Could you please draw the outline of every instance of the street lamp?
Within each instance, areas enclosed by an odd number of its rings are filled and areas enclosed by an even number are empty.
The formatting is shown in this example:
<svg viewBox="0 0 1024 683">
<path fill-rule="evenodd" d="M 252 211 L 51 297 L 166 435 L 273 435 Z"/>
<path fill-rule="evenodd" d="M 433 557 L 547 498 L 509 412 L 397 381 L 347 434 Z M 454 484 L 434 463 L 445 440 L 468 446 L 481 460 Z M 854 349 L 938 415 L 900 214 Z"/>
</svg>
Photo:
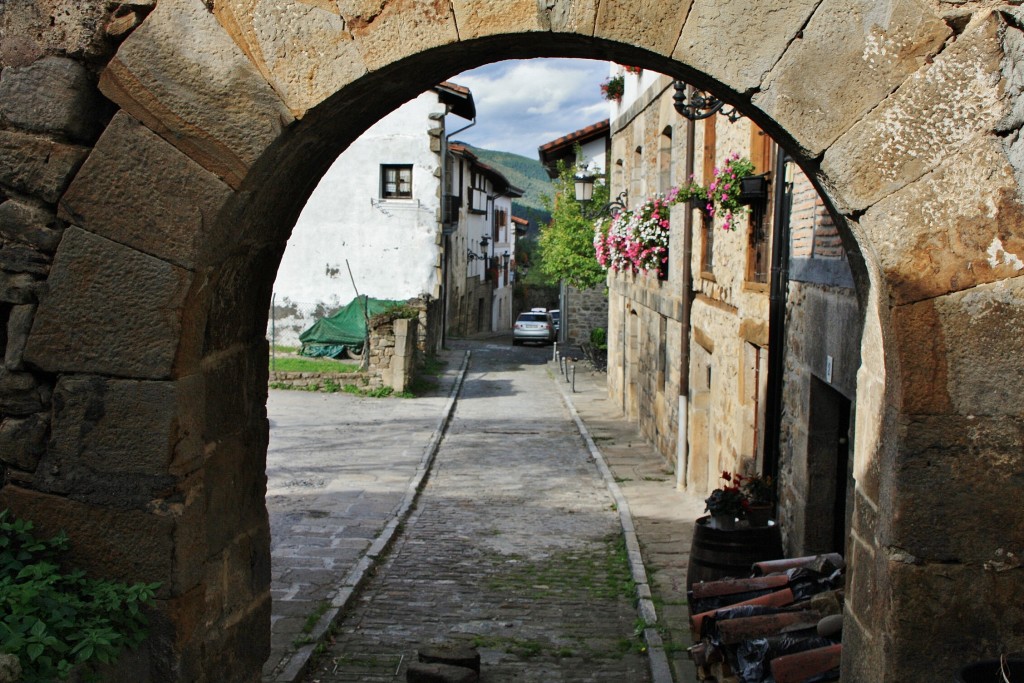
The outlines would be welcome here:
<svg viewBox="0 0 1024 683">
<path fill-rule="evenodd" d="M 615 200 L 611 201 L 595 210 L 587 207 L 592 200 L 596 176 L 583 169 L 574 176 L 574 187 L 575 197 L 581 206 L 581 214 L 585 219 L 590 220 L 609 215 L 616 215 L 627 209 L 627 191 L 621 192 Z"/>
<path fill-rule="evenodd" d="M 488 256 L 487 251 L 487 247 L 489 243 L 489 239 L 487 235 L 483 235 L 480 241 L 481 251 L 481 257 L 484 261 L 484 267 L 487 267 Z"/>
</svg>

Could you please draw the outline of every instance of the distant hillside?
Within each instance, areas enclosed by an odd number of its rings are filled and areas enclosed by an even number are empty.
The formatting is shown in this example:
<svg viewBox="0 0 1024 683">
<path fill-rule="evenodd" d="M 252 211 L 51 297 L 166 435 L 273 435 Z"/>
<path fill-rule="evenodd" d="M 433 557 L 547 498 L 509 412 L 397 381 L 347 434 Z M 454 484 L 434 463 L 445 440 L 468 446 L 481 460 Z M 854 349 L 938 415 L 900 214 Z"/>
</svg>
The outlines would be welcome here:
<svg viewBox="0 0 1024 683">
<path fill-rule="evenodd" d="M 524 191 L 524 197 L 513 201 L 513 214 L 531 220 L 530 236 L 535 236 L 538 224 L 546 224 L 550 219 L 550 213 L 544 210 L 541 200 L 542 193 L 549 195 L 553 192 L 551 181 L 539 160 L 508 152 L 488 150 L 467 145 L 482 161 L 502 173 L 511 184 Z"/>
</svg>

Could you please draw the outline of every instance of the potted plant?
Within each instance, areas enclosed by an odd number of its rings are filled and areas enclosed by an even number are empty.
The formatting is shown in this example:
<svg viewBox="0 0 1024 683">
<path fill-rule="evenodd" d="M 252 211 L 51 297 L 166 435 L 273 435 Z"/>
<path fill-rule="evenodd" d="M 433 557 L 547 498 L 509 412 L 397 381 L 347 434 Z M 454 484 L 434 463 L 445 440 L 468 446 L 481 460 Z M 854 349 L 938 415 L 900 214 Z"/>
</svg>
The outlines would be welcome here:
<svg viewBox="0 0 1024 683">
<path fill-rule="evenodd" d="M 722 478 L 726 485 L 712 491 L 709 497 L 705 499 L 706 506 L 705 510 L 710 513 L 712 525 L 716 528 L 725 530 L 735 528 L 736 522 L 745 515 L 745 508 L 746 498 L 742 491 L 739 483 L 730 472 L 722 472 Z"/>
<path fill-rule="evenodd" d="M 747 520 L 750 526 L 767 526 L 771 516 L 774 490 L 772 484 L 772 477 L 755 474 L 741 478 L 740 488 L 746 499 L 745 511 Z"/>
<path fill-rule="evenodd" d="M 617 103 L 620 103 L 624 93 L 624 78 L 622 73 L 608 78 L 600 87 L 603 95 L 607 100 L 613 100 Z"/>
</svg>

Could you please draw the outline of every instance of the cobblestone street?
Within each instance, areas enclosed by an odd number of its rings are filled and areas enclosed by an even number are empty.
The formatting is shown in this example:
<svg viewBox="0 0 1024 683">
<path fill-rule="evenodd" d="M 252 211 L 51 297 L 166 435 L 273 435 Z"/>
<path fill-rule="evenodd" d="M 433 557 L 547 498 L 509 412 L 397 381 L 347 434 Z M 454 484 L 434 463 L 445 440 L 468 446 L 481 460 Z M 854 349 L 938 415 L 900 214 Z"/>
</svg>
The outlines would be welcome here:
<svg viewBox="0 0 1024 683">
<path fill-rule="evenodd" d="M 482 654 L 482 681 L 648 681 L 648 662 L 636 630 L 635 596 L 615 504 L 544 365 L 551 349 L 491 343 L 475 346 L 461 395 L 427 483 L 412 514 L 373 577 L 338 624 L 336 635 L 307 677 L 307 681 L 402 681 L 419 644 L 454 642 L 477 646 Z"/>
</svg>

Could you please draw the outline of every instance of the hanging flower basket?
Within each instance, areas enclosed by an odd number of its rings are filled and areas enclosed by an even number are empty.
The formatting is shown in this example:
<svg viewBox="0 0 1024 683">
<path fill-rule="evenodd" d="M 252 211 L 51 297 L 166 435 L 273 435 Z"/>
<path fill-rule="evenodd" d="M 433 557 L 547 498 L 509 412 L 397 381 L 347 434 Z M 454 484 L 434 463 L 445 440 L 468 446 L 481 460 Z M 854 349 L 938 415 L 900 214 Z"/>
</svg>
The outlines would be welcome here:
<svg viewBox="0 0 1024 683">
<path fill-rule="evenodd" d="M 668 258 L 670 201 L 660 195 L 654 195 L 636 209 L 623 211 L 615 216 L 609 225 L 605 220 L 595 223 L 594 245 L 596 258 L 602 266 L 609 270 L 634 273 L 660 270 Z"/>
</svg>

